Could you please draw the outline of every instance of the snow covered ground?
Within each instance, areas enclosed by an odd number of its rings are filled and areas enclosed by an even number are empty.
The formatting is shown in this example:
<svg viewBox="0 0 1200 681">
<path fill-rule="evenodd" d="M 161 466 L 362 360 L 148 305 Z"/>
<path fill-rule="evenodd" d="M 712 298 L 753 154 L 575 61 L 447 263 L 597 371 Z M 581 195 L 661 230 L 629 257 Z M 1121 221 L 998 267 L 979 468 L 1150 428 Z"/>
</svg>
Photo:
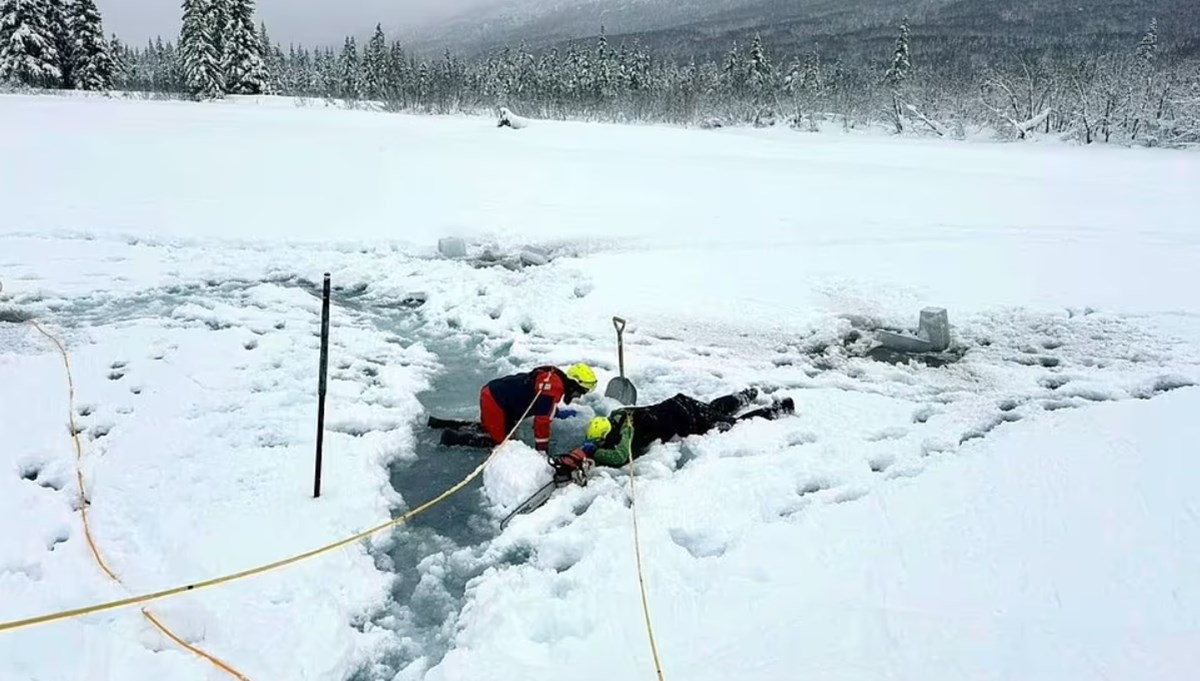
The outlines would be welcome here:
<svg viewBox="0 0 1200 681">
<path fill-rule="evenodd" d="M 394 491 L 387 470 L 420 457 L 421 391 L 465 361 L 502 371 L 583 360 L 600 367 L 602 385 L 617 371 L 612 315 L 628 317 L 627 366 L 645 404 L 682 392 L 708 398 L 752 384 L 797 400 L 797 417 L 660 447 L 638 464 L 638 505 L 652 614 L 668 678 L 1177 679 L 1200 663 L 1200 529 L 1194 497 L 1200 382 L 1199 157 L 1183 152 L 941 142 L 773 131 L 711 131 L 538 122 L 514 132 L 485 119 L 416 117 L 240 102 L 202 104 L 5 96 L 0 101 L 0 388 L 0 622 L 233 572 L 345 537 L 418 502 Z M 150 606 L 171 628 L 254 679 L 650 678 L 654 673 L 640 617 L 625 472 L 603 470 L 588 488 L 572 488 L 483 545 L 454 546 L 392 575 L 393 535 L 272 574 Z M 214 679 L 224 673 L 173 645 L 131 609 L 0 634 L 0 678 Z M 894 366 L 865 358 L 873 328 L 911 326 L 924 305 L 948 307 L 961 360 L 946 367 Z M 328 270 L 336 286 L 324 496 L 310 499 L 319 302 L 312 293 Z M 113 585 L 98 569 L 81 535 L 62 358 L 24 317 L 60 335 L 70 349 L 96 545 L 126 586 Z M 480 500 L 495 517 L 541 480 L 528 448 L 512 444 L 488 473 Z M 437 238 L 463 235 L 473 255 L 539 243 L 553 253 L 550 265 L 516 270 L 438 259 Z M 424 610 L 388 600 L 406 578 Z M 419 309 L 399 304 L 415 290 L 429 297 Z M 613 405 L 589 398 L 581 417 Z"/>
</svg>

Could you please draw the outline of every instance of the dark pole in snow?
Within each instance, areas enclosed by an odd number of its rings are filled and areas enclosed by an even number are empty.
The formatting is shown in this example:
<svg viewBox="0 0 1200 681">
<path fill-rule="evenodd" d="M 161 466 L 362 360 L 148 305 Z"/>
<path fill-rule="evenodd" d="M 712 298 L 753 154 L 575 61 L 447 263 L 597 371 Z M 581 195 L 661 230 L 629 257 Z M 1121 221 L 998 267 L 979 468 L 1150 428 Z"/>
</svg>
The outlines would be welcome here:
<svg viewBox="0 0 1200 681">
<path fill-rule="evenodd" d="M 325 403 L 327 376 L 329 324 L 330 292 L 330 274 L 325 272 L 323 284 L 322 313 L 319 376 L 318 397 L 319 401 L 318 411 L 314 491 L 314 498 L 320 497 Z"/>
</svg>

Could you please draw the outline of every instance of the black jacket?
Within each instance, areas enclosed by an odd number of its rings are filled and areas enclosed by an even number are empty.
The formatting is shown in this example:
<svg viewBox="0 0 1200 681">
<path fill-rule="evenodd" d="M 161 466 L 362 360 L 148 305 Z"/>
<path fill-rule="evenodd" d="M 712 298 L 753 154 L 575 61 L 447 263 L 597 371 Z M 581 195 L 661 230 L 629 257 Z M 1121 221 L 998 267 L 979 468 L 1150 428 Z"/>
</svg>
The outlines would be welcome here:
<svg viewBox="0 0 1200 681">
<path fill-rule="evenodd" d="M 621 436 L 621 427 L 625 419 L 631 419 L 634 427 L 632 449 L 634 459 L 642 455 L 656 441 L 666 442 L 674 438 L 706 433 L 724 418 L 707 404 L 681 393 L 660 403 L 641 407 L 628 407 L 615 410 L 609 417 L 613 427 L 602 446 L 607 448 L 618 446 Z"/>
</svg>

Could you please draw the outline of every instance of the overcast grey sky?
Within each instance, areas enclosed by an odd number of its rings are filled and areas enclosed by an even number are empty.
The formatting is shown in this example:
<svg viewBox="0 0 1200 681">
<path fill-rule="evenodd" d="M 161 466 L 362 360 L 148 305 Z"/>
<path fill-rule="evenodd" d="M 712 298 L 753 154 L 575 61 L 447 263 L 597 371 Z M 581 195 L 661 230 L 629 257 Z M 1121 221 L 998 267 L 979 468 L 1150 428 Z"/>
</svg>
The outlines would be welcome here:
<svg viewBox="0 0 1200 681">
<path fill-rule="evenodd" d="M 258 18 L 266 23 L 273 40 L 286 45 L 291 41 L 309 44 L 337 44 L 348 34 L 368 32 L 379 21 L 390 34 L 403 29 L 411 29 L 422 22 L 460 12 L 472 6 L 495 2 L 499 0 L 257 0 Z M 106 34 L 116 33 L 125 43 L 141 44 L 156 36 L 174 40 L 179 32 L 182 0 L 95 0 L 103 15 Z"/>
</svg>

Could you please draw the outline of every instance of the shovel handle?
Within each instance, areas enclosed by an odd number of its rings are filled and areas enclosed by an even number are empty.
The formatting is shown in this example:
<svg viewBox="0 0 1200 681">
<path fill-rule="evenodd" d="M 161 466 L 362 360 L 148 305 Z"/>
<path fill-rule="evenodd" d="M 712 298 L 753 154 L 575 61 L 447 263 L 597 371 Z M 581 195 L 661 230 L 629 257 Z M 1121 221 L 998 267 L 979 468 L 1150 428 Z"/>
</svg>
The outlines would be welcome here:
<svg viewBox="0 0 1200 681">
<path fill-rule="evenodd" d="M 625 379 L 623 341 L 623 333 L 627 322 L 622 318 L 613 316 L 613 320 L 614 326 L 617 332 L 618 338 L 619 366 L 620 378 Z"/>
</svg>

